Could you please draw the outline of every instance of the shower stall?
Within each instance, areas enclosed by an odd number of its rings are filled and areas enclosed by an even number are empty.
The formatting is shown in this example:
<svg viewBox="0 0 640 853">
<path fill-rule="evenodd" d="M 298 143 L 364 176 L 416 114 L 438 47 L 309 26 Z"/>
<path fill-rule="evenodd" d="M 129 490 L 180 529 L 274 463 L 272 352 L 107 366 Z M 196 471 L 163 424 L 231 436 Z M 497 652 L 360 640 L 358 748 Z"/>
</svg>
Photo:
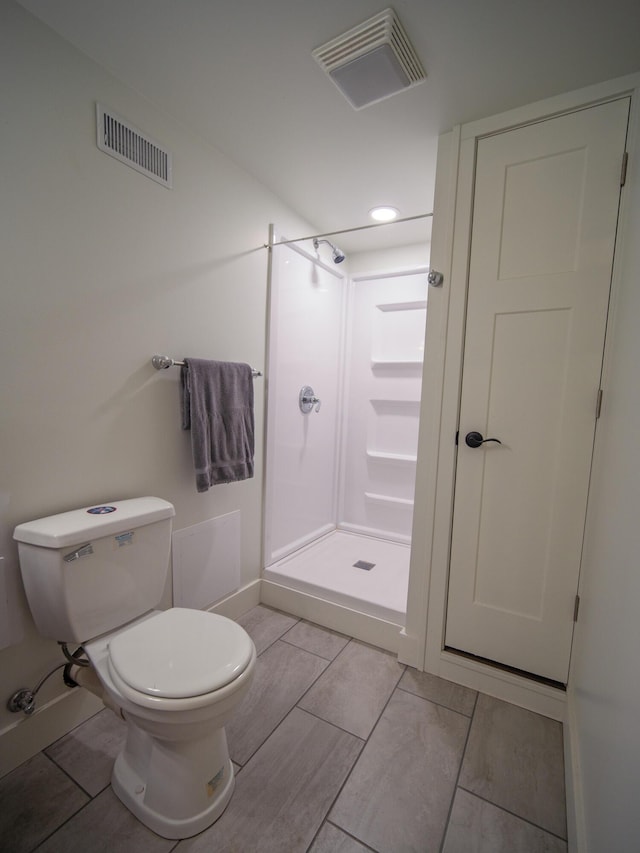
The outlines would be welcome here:
<svg viewBox="0 0 640 853">
<path fill-rule="evenodd" d="M 271 255 L 263 578 L 271 592 L 267 602 L 286 607 L 278 593 L 291 595 L 326 606 L 396 626 L 404 626 L 407 593 L 427 295 L 427 266 L 375 271 L 349 276 L 349 257 L 345 263 L 316 247 L 292 243 L 273 246 Z"/>
</svg>

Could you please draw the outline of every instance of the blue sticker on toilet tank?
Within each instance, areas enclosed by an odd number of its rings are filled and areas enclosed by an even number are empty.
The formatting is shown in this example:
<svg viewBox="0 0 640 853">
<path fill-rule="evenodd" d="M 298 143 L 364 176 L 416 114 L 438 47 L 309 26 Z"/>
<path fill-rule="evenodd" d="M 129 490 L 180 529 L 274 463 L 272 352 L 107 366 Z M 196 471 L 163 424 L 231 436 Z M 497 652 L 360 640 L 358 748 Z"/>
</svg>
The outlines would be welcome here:
<svg viewBox="0 0 640 853">
<path fill-rule="evenodd" d="M 99 515 L 100 514 L 106 514 L 117 511 L 117 507 L 111 506 L 97 506 L 91 508 L 87 510 L 87 513 Z"/>
</svg>

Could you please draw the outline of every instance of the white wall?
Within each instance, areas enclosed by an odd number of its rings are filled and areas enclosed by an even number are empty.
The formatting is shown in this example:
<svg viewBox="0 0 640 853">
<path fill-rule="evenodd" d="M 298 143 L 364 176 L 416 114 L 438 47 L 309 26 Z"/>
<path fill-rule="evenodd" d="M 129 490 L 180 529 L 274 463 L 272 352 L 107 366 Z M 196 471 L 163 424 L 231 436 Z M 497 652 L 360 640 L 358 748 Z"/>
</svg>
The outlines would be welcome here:
<svg viewBox="0 0 640 853">
<path fill-rule="evenodd" d="M 348 256 L 349 270 L 350 276 L 357 276 L 365 274 L 376 273 L 398 272 L 424 266 L 428 266 L 430 253 L 430 242 L 426 239 L 424 243 L 410 244 L 391 248 L 353 253 Z M 392 228 L 394 225 L 386 225 L 383 229 Z M 429 225 L 428 236 L 432 231 Z"/>
<path fill-rule="evenodd" d="M 56 644 L 40 638 L 34 630 L 18 579 L 17 552 L 11 537 L 16 523 L 94 502 L 147 494 L 161 495 L 176 505 L 175 530 L 236 509 L 241 511 L 243 585 L 260 577 L 260 550 L 264 379 L 256 379 L 256 478 L 197 494 L 190 456 L 190 434 L 180 430 L 177 367 L 159 374 L 149 365 L 153 353 L 246 361 L 263 369 L 265 357 L 266 278 L 268 222 L 275 221 L 292 234 L 311 230 L 248 174 L 144 101 L 13 3 L 0 4 L 0 210 L 0 367 L 0 555 L 4 556 L 13 636 L 23 633 L 22 642 L 0 652 L 0 738 L 5 768 L 73 724 L 72 711 L 17 718 L 5 710 L 5 699 L 21 686 L 32 686 L 61 658 Z M 100 101 L 167 146 L 174 154 L 174 190 L 167 190 L 99 151 L 95 143 L 95 100 Z M 57 677 L 47 683 L 37 698 L 40 708 L 65 691 Z"/>
<path fill-rule="evenodd" d="M 285 245 L 273 249 L 269 346 L 269 405 L 267 434 L 268 452 L 265 498 L 265 567 L 270 565 L 300 547 L 334 528 L 336 519 L 336 483 L 339 441 L 343 307 L 346 287 L 343 266 L 324 265 L 316 261 L 315 253 Z M 303 413 L 299 406 L 299 396 L 303 386 L 310 386 L 321 402 L 320 409 Z"/>
<path fill-rule="evenodd" d="M 623 853 L 640 848 L 640 815 L 637 798 L 640 782 L 640 682 L 638 665 L 640 648 L 640 449 L 640 395 L 638 391 L 638 372 L 640 365 L 640 240 L 640 136 L 636 128 L 635 143 L 630 151 L 630 168 L 625 203 L 629 219 L 625 217 L 619 270 L 620 278 L 610 338 L 610 358 L 605 372 L 603 408 L 598 433 L 582 574 L 580 614 L 575 637 L 569 695 L 571 732 L 579 761 L 586 848 L 591 853 Z"/>
</svg>

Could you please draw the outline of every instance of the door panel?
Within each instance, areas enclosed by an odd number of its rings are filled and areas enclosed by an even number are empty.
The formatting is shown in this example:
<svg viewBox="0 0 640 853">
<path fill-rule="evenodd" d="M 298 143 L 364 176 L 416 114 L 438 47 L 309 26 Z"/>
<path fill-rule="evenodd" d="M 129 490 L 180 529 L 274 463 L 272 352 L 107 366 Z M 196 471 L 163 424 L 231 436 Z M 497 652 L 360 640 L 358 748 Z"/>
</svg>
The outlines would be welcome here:
<svg viewBox="0 0 640 853">
<path fill-rule="evenodd" d="M 619 197 L 619 177 L 629 109 L 628 99 L 623 99 L 482 139 L 478 142 L 456 484 L 445 645 L 561 682 L 566 682 L 595 426 L 595 410 L 600 378 Z M 472 429 L 501 440 L 472 450 L 463 439 Z"/>
<path fill-rule="evenodd" d="M 565 397 L 571 314 L 569 310 L 523 312 L 496 315 L 493 340 L 492 373 L 488 404 L 489 423 L 499 422 L 503 445 L 490 444 L 472 458 L 483 468 L 481 479 L 479 526 L 476 556 L 476 600 L 479 604 L 535 619 L 541 619 L 550 553 L 546 534 L 551 522 L 552 505 L 547 498 L 556 490 L 561 438 L 562 408 Z M 537 357 L 540 341 L 545 341 L 545 359 Z M 512 496 L 521 494 L 521 500 L 503 500 L 504 494 Z M 531 411 L 530 419 L 522 419 L 521 413 Z M 518 435 L 511 445 L 505 437 Z M 518 452 L 518 443 L 527 449 L 526 453 Z"/>
</svg>

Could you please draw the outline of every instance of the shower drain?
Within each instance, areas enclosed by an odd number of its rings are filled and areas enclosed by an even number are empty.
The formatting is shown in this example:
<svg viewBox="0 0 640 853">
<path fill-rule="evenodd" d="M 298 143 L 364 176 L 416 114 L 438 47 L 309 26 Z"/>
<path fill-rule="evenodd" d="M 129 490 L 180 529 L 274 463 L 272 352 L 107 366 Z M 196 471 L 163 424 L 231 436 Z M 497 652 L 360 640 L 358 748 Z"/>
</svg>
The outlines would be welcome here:
<svg viewBox="0 0 640 853">
<path fill-rule="evenodd" d="M 353 568 L 354 567 L 368 571 L 372 569 L 375 565 L 374 563 L 368 562 L 364 560 L 359 560 L 353 564 Z"/>
</svg>

